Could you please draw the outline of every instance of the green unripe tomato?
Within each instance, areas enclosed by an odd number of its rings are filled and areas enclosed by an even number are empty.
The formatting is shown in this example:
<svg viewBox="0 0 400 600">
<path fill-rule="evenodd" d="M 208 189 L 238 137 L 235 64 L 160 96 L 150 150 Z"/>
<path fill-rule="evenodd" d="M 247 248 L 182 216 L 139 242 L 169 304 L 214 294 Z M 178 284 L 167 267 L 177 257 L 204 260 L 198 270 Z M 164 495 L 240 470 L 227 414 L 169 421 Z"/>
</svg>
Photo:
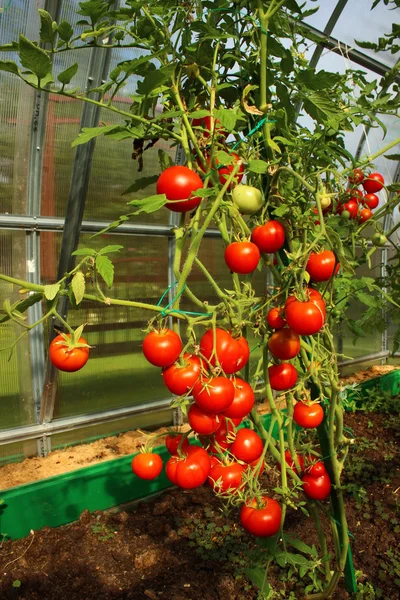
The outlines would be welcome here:
<svg viewBox="0 0 400 600">
<path fill-rule="evenodd" d="M 343 210 L 341 214 L 341 217 L 346 220 L 349 220 L 350 218 L 350 212 L 347 210 Z"/>
<path fill-rule="evenodd" d="M 240 184 L 232 190 L 232 197 L 233 201 L 243 215 L 252 215 L 258 212 L 262 208 L 264 201 L 260 190 L 252 186 Z"/>
<path fill-rule="evenodd" d="M 377 232 L 372 236 L 371 240 L 374 245 L 378 247 L 381 247 L 385 245 L 387 241 L 387 239 L 385 235 L 378 232 Z"/>
</svg>

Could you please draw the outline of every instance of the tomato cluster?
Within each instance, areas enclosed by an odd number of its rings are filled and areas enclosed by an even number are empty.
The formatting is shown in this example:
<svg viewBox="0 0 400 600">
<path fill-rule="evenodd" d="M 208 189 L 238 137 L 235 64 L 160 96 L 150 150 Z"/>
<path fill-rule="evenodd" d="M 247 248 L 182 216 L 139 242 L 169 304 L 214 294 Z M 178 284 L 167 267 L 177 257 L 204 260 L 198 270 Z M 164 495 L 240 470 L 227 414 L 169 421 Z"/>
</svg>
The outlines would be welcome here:
<svg viewBox="0 0 400 600">
<path fill-rule="evenodd" d="M 293 470 L 302 480 L 304 494 L 312 499 L 322 501 L 329 497 L 331 490 L 331 481 L 323 462 L 311 456 L 304 456 L 296 454 L 296 462 L 292 457 L 291 453 L 288 449 L 285 453 L 285 461 L 289 468 Z"/>
<path fill-rule="evenodd" d="M 357 219 L 360 224 L 370 219 L 373 215 L 373 210 L 379 206 L 379 197 L 375 194 L 384 188 L 384 177 L 379 173 L 375 172 L 367 174 L 357 167 L 349 176 L 349 188 L 344 198 L 340 200 L 337 206 L 337 213 L 342 215 L 342 217 L 350 219 Z M 363 191 L 358 188 L 361 184 Z"/>
</svg>

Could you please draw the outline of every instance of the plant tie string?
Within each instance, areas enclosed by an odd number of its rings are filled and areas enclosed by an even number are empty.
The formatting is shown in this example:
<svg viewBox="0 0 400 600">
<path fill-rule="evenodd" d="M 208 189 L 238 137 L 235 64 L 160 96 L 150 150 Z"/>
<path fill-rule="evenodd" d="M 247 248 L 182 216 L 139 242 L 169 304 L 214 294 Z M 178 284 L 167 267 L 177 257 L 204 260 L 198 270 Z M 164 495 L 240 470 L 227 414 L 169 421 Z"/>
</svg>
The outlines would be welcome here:
<svg viewBox="0 0 400 600">
<path fill-rule="evenodd" d="M 187 311 L 176 309 L 168 310 L 170 306 L 174 303 L 177 298 L 179 298 L 184 291 L 186 287 L 186 282 L 181 290 L 167 305 L 160 314 L 164 317 L 171 313 L 175 313 L 179 314 L 201 316 L 212 316 L 212 313 L 205 313 L 201 312 Z M 161 306 L 163 300 L 170 290 L 176 286 L 179 282 L 175 282 L 169 286 L 164 292 L 158 301 L 157 306 Z"/>
</svg>

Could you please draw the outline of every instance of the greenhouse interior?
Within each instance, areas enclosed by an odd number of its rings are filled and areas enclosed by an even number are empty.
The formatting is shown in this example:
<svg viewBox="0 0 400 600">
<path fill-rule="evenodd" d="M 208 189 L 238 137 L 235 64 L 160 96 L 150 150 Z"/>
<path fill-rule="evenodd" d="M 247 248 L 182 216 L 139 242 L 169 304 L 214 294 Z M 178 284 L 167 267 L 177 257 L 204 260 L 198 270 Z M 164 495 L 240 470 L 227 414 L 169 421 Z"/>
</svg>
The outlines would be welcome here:
<svg viewBox="0 0 400 600">
<path fill-rule="evenodd" d="M 397 600 L 400 590 L 400 499 L 399 459 L 400 337 L 400 51 L 399 0 L 148 0 L 0 0 L 0 114 L 0 533 L 1 598 L 213 600 L 359 598 Z M 89 511 L 86 526 L 97 545 L 85 579 L 83 566 L 89 546 L 82 541 L 82 565 L 59 584 L 59 562 L 40 568 L 28 554 L 43 552 L 42 529 L 69 527 Z M 115 559 L 119 570 L 105 577 L 114 543 L 125 523 L 97 513 L 108 508 L 125 515 L 132 535 L 156 514 L 148 548 L 130 537 L 131 554 Z M 188 444 L 204 454 L 184 476 Z M 119 506 L 144 498 L 146 502 L 124 512 Z M 297 523 L 294 517 L 312 521 L 316 533 Z M 237 408 L 246 393 L 252 399 L 243 412 Z M 374 560 L 364 561 L 363 550 L 375 552 Z M 369 485 L 381 486 L 369 502 Z M 262 525 L 250 519 L 268 511 Z M 158 459 L 141 467 L 137 457 Z M 253 441 L 260 451 L 245 455 Z M 165 439 L 177 441 L 171 451 Z"/>
</svg>

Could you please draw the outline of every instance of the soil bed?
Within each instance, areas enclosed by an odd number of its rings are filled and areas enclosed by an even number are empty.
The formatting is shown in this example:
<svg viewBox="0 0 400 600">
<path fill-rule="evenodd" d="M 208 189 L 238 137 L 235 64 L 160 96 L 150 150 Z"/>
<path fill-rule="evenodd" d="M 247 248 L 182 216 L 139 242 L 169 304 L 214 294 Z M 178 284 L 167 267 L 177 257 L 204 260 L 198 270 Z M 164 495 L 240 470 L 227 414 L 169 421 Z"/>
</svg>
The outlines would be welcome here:
<svg viewBox="0 0 400 600">
<path fill-rule="evenodd" d="M 220 512 L 221 503 L 208 487 L 190 491 L 173 489 L 145 503 L 92 514 L 83 512 L 79 521 L 56 529 L 46 528 L 16 542 L 5 541 L 0 550 L 0 595 L 1 599 L 50 600 L 158 600 L 254 600 L 258 592 L 243 574 L 245 568 L 250 567 L 254 540 L 242 532 L 235 509 L 228 517 Z M 398 443 L 399 421 L 387 414 L 358 413 L 346 414 L 347 434 L 355 436 L 356 442 L 352 450 L 344 482 L 348 486 L 347 511 L 354 563 L 364 587 L 373 586 L 379 596 L 368 592 L 358 598 L 398 600 L 400 587 L 400 559 L 397 541 L 400 528 L 399 489 L 400 484 Z M 302 598 L 302 588 L 311 582 L 307 574 L 300 582 L 296 576 L 285 582 L 285 570 L 273 566 L 268 579 L 279 597 L 285 599 Z M 304 515 L 288 511 L 287 532 L 309 544 L 316 543 L 313 524 Z M 269 484 L 274 487 L 278 476 L 273 470 L 269 475 Z M 340 588 L 333 598 L 340 599 L 350 597 Z"/>
</svg>

